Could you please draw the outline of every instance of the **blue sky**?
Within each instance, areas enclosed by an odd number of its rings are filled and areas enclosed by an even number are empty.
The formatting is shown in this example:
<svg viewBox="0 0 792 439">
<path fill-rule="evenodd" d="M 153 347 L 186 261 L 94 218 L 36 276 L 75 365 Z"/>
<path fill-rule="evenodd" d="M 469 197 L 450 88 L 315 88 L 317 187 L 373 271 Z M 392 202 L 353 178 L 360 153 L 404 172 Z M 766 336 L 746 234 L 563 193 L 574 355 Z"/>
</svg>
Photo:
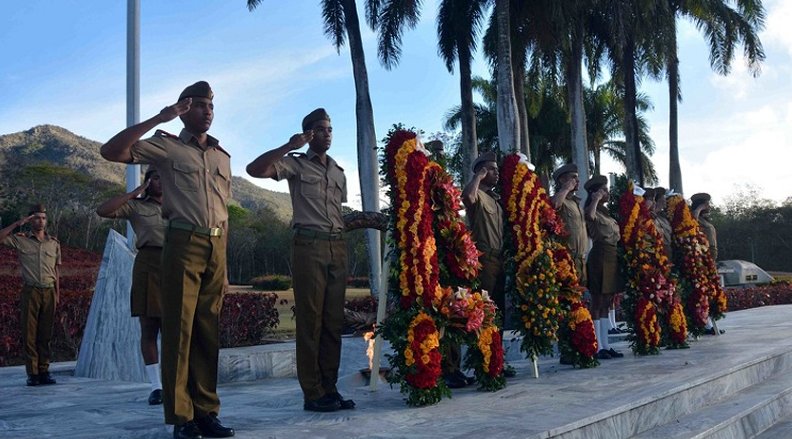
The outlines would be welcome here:
<svg viewBox="0 0 792 439">
<path fill-rule="evenodd" d="M 356 158 L 354 85 L 348 48 L 337 52 L 322 31 L 319 1 L 267 1 L 250 13 L 242 1 L 193 0 L 186 2 L 141 0 L 141 119 L 149 117 L 174 101 L 184 86 L 205 78 L 214 87 L 216 114 L 211 132 L 232 155 L 233 172 L 243 177 L 246 164 L 264 151 L 279 146 L 300 129 L 302 116 L 318 106 L 326 107 L 333 120 L 335 137 L 331 153 L 348 172 L 351 205 L 359 205 Z M 740 57 L 734 61 L 732 75 L 720 78 L 710 70 L 705 43 L 694 27 L 682 24 L 680 34 L 681 71 L 684 100 L 680 108 L 680 140 L 685 193 L 709 191 L 717 204 L 752 187 L 769 199 L 780 201 L 792 196 L 792 86 L 788 79 L 792 71 L 792 1 L 765 0 L 769 21 L 761 35 L 768 58 L 759 78 L 751 78 Z M 103 142 L 125 127 L 126 1 L 63 1 L 27 0 L 23 2 L 4 2 L 0 7 L 0 55 L 0 134 L 13 133 L 46 123 L 59 125 L 87 138 Z M 377 61 L 375 36 L 366 28 L 362 29 L 378 139 L 383 137 L 390 125 L 399 122 L 433 133 L 441 130 L 443 117 L 459 100 L 458 75 L 449 73 L 437 55 L 435 20 L 438 0 L 425 0 L 419 27 L 404 34 L 402 63 L 388 72 Z M 654 159 L 663 184 L 667 184 L 667 90 L 666 83 L 644 80 L 640 88 L 650 96 L 656 108 L 648 116 L 657 148 Z M 281 191 L 288 191 L 284 183 L 255 180 L 258 185 Z M 478 55 L 474 73 L 489 76 L 485 61 Z M 176 120 L 160 128 L 177 133 L 180 125 Z M 606 162 L 606 171 L 620 171 L 615 165 Z"/>
</svg>

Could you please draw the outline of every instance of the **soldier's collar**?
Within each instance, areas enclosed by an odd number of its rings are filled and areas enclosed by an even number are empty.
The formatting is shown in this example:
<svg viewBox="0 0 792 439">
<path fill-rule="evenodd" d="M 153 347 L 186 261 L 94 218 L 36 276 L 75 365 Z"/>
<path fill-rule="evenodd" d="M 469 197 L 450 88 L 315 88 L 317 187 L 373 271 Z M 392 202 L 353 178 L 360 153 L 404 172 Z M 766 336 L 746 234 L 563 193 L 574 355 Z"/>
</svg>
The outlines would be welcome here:
<svg viewBox="0 0 792 439">
<path fill-rule="evenodd" d="M 305 154 L 306 154 L 306 158 L 312 161 L 314 161 L 314 159 L 318 159 L 319 155 L 311 149 L 309 147 L 308 149 Z M 326 154 L 325 153 L 326 162 L 328 166 L 335 163 L 335 162 L 330 155 Z"/>
<path fill-rule="evenodd" d="M 197 137 L 192 133 L 185 128 L 183 128 L 180 133 L 179 138 L 182 142 L 188 144 L 195 140 L 195 144 L 197 144 Z M 219 147 L 219 141 L 212 136 L 207 134 L 207 146 L 212 147 Z"/>
</svg>

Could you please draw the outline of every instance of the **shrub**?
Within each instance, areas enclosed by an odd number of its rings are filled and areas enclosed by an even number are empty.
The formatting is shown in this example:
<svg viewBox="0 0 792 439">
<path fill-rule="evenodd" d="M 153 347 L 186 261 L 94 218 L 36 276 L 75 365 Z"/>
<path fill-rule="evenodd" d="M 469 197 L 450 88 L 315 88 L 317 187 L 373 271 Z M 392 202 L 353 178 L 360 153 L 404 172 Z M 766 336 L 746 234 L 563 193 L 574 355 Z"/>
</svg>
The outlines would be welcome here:
<svg viewBox="0 0 792 439">
<path fill-rule="evenodd" d="M 347 280 L 347 286 L 353 288 L 370 288 L 370 283 L 368 277 L 349 277 Z"/>
<path fill-rule="evenodd" d="M 784 304 L 792 304 L 792 283 L 783 281 L 773 283 L 759 286 L 743 288 L 728 288 L 725 290 L 728 301 L 728 307 L 729 311 L 734 311 L 764 306 Z"/>
<path fill-rule="evenodd" d="M 265 344 L 266 338 L 279 325 L 279 314 L 276 305 L 278 298 L 277 294 L 262 292 L 246 293 L 230 293 L 225 295 L 220 320 L 220 344 L 222 348 Z"/>
<path fill-rule="evenodd" d="M 367 297 L 362 297 L 350 299 L 345 301 L 345 308 L 353 311 L 360 312 L 369 313 L 377 311 L 377 307 L 378 301 L 376 297 L 372 296 L 365 296 Z"/>
<path fill-rule="evenodd" d="M 249 283 L 255 288 L 253 289 L 275 291 L 284 291 L 290 289 L 292 285 L 292 281 L 289 276 L 281 275 L 263 275 L 251 279 Z"/>
</svg>

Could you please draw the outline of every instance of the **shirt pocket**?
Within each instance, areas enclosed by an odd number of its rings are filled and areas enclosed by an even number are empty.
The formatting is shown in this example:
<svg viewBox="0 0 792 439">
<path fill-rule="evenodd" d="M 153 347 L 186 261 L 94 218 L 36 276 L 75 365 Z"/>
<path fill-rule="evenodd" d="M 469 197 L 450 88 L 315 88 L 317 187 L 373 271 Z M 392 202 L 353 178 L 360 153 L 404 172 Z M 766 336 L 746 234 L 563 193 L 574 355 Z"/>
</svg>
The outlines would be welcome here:
<svg viewBox="0 0 792 439">
<path fill-rule="evenodd" d="M 307 198 L 322 198 L 322 182 L 320 177 L 312 176 L 300 175 L 300 191 L 301 195 Z"/>
<path fill-rule="evenodd" d="M 174 184 L 178 189 L 189 192 L 197 192 L 199 187 L 200 167 L 191 164 L 180 162 L 173 162 L 172 166 L 173 172 Z"/>
<path fill-rule="evenodd" d="M 152 211 L 154 212 L 145 212 L 138 215 L 139 220 L 141 224 L 144 228 L 152 228 L 163 227 L 164 221 L 161 216 L 160 212 Z"/>
<path fill-rule="evenodd" d="M 213 184 L 215 188 L 218 193 L 224 200 L 228 198 L 230 194 L 231 180 L 230 172 L 222 167 L 218 167 L 213 174 Z"/>
</svg>

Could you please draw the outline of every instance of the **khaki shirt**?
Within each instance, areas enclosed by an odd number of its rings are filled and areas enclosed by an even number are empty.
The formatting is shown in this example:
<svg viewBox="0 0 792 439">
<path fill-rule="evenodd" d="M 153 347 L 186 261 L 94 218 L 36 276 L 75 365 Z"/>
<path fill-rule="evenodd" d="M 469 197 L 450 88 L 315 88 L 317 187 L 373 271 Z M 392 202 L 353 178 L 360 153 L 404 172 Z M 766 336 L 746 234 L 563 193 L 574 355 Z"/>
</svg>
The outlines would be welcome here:
<svg viewBox="0 0 792 439">
<path fill-rule="evenodd" d="M 586 224 L 583 210 L 580 206 L 580 198 L 574 195 L 571 195 L 564 199 L 562 204 L 558 210 L 558 212 L 565 224 L 566 229 L 569 234 L 564 240 L 573 258 L 577 260 L 582 260 L 586 252 L 588 243 L 588 238 L 586 232 Z"/>
<path fill-rule="evenodd" d="M 662 236 L 663 239 L 664 251 L 669 260 L 672 258 L 672 227 L 669 220 L 665 216 L 659 215 L 653 218 L 655 226 Z"/>
<path fill-rule="evenodd" d="M 309 229 L 327 232 L 340 232 L 344 230 L 344 226 L 341 207 L 343 202 L 347 202 L 347 192 L 346 179 L 343 170 L 330 156 L 326 156 L 327 162 L 326 166 L 321 163 L 316 153 L 309 149 L 306 153 L 290 153 L 273 164 L 276 173 L 275 180 L 287 179 L 289 186 L 293 209 L 292 227 Z"/>
<path fill-rule="evenodd" d="M 41 288 L 49 288 L 55 286 L 57 279 L 56 266 L 61 264 L 61 252 L 60 245 L 57 239 L 46 235 L 43 241 L 39 241 L 35 234 L 18 234 L 7 237 L 2 244 L 16 250 L 20 262 L 23 280 L 26 285 Z"/>
<path fill-rule="evenodd" d="M 699 225 L 702 231 L 705 235 L 709 244 L 710 252 L 713 258 L 713 260 L 717 261 L 717 236 L 715 227 L 706 219 L 701 214 L 698 219 Z"/>
<path fill-rule="evenodd" d="M 165 222 L 162 216 L 162 205 L 155 200 L 150 198 L 144 199 L 131 199 L 110 215 L 115 218 L 127 219 L 129 220 L 136 235 L 136 247 L 141 248 L 145 246 L 162 247 L 164 243 L 165 227 Z"/>
<path fill-rule="evenodd" d="M 472 237 L 475 242 L 478 249 L 483 252 L 496 252 L 499 256 L 503 246 L 503 210 L 498 200 L 498 195 L 490 192 L 486 192 L 479 189 L 475 201 L 467 210 L 467 221 L 470 227 Z"/>
<path fill-rule="evenodd" d="M 227 226 L 228 215 L 227 204 L 231 196 L 231 182 L 230 155 L 220 147 L 217 138 L 208 135 L 206 150 L 202 148 L 192 134 L 183 129 L 178 137 L 172 135 L 160 130 L 151 138 L 136 142 L 131 149 L 132 163 L 152 164 L 156 167 L 160 175 L 163 194 L 162 215 L 164 219 L 185 222 L 195 226 L 211 228 Z"/>
<path fill-rule="evenodd" d="M 620 230 L 617 221 L 610 216 L 605 208 L 598 207 L 596 211 L 596 216 L 594 220 L 591 220 L 586 216 L 586 224 L 589 237 L 596 243 L 598 242 L 614 246 L 616 246 L 620 238 Z"/>
</svg>

